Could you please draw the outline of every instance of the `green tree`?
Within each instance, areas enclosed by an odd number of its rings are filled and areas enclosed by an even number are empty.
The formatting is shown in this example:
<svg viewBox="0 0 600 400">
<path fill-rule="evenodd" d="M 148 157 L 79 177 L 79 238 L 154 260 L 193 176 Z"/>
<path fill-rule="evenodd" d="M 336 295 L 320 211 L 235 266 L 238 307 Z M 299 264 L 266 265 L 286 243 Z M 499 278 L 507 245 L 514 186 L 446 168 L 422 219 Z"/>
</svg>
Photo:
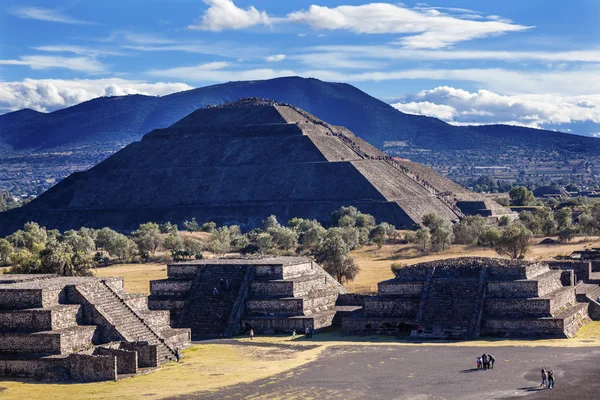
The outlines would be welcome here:
<svg viewBox="0 0 600 400">
<path fill-rule="evenodd" d="M 435 214 L 431 213 L 423 216 L 423 225 L 429 229 L 431 240 L 431 248 L 436 251 L 444 250 L 452 243 L 453 237 L 453 229 L 450 222 Z"/>
<path fill-rule="evenodd" d="M 151 222 L 140 224 L 138 229 L 132 233 L 132 238 L 136 244 L 141 254 L 146 254 L 148 253 L 154 255 L 161 245 L 163 241 L 161 234 L 160 228 L 158 224 Z"/>
<path fill-rule="evenodd" d="M 479 238 L 478 243 L 479 246 L 488 247 L 494 247 L 499 242 L 501 234 L 497 228 L 489 226 L 484 229 Z"/>
<path fill-rule="evenodd" d="M 201 240 L 191 237 L 185 237 L 183 240 L 184 243 L 183 246 L 184 251 L 192 257 L 194 257 L 197 259 L 202 259 L 202 254 L 205 249 L 205 244 Z"/>
<path fill-rule="evenodd" d="M 262 233 L 259 233 L 256 239 L 256 243 L 260 253 L 267 254 L 273 251 L 273 250 L 275 246 L 273 239 L 273 238 L 269 233 L 265 232 L 260 232 Z"/>
<path fill-rule="evenodd" d="M 323 240 L 316 253 L 316 260 L 323 268 L 339 282 L 342 283 L 349 281 L 354 280 L 360 269 L 356 264 L 350 253 L 348 246 L 339 235 L 332 235 Z"/>
<path fill-rule="evenodd" d="M 221 256 L 231 251 L 231 235 L 229 227 L 225 226 L 218 228 L 212 233 L 209 244 L 209 251 L 216 255 Z"/>
<path fill-rule="evenodd" d="M 118 234 L 112 238 L 105 249 L 110 255 L 117 257 L 120 262 L 126 261 L 130 261 L 136 254 L 138 249 L 134 241 L 128 237 L 122 234 Z"/>
<path fill-rule="evenodd" d="M 164 238 L 163 245 L 164 248 L 172 252 L 177 252 L 175 251 L 183 250 L 184 246 L 184 241 L 181 236 L 177 233 L 177 234 L 172 233 Z"/>
<path fill-rule="evenodd" d="M 272 237 L 274 245 L 281 250 L 294 250 L 298 245 L 298 234 L 293 230 L 285 227 L 279 226 L 268 228 L 267 233 Z"/>
<path fill-rule="evenodd" d="M 519 187 L 514 187 L 509 191 L 509 195 L 512 201 L 515 206 L 525 206 L 533 204 L 535 202 L 535 198 L 532 192 L 524 186 L 517 186 Z"/>
<path fill-rule="evenodd" d="M 95 244 L 93 239 L 89 235 L 86 231 L 79 231 L 69 230 L 62 235 L 61 240 L 71 247 L 74 252 L 80 252 L 84 254 L 88 254 L 92 253 L 95 249 Z"/>
<path fill-rule="evenodd" d="M 262 221 L 262 230 L 266 232 L 267 231 L 271 228 L 279 227 L 279 223 L 275 215 L 271 215 L 266 218 L 266 219 Z"/>
<path fill-rule="evenodd" d="M 179 230 L 176 224 L 172 224 L 171 222 L 167 222 L 159 225 L 159 230 L 161 234 L 170 234 L 175 233 Z"/>
<path fill-rule="evenodd" d="M 369 235 L 371 240 L 378 245 L 379 249 L 385 245 L 385 242 L 396 237 L 397 233 L 395 227 L 388 223 L 384 222 L 379 224 L 372 228 Z"/>
<path fill-rule="evenodd" d="M 497 244 L 495 246 L 495 251 L 500 255 L 506 255 L 513 259 L 519 259 L 524 257 L 530 248 L 530 243 L 533 236 L 530 230 L 521 223 L 519 222 L 514 222 L 505 229 L 502 233 Z"/>
<path fill-rule="evenodd" d="M 566 226 L 563 228 L 559 230 L 558 235 L 560 241 L 563 242 L 569 242 L 579 233 L 578 229 L 574 226 L 570 225 L 571 226 Z"/>
<path fill-rule="evenodd" d="M 486 227 L 486 221 L 482 216 L 476 215 L 478 216 L 466 216 L 458 223 L 453 226 L 454 242 L 458 244 L 473 244 L 478 242 L 481 235 Z"/>
<path fill-rule="evenodd" d="M 201 228 L 195 217 L 193 217 L 191 221 L 186 220 L 183 224 L 187 231 L 192 232 L 197 232 L 201 230 Z"/>
<path fill-rule="evenodd" d="M 423 251 L 429 251 L 431 248 L 431 234 L 429 228 L 424 227 L 420 229 L 413 233 L 407 234 L 406 238 L 408 242 L 417 244 L 418 247 Z"/>
<path fill-rule="evenodd" d="M 11 243 L 7 240 L 3 238 L 0 238 L 0 265 L 4 265 L 8 263 L 11 254 L 14 250 L 14 249 Z"/>
<path fill-rule="evenodd" d="M 563 229 L 571 226 L 573 222 L 573 211 L 571 207 L 563 207 L 554 214 L 554 217 L 559 229 Z"/>
<path fill-rule="evenodd" d="M 211 233 L 213 233 L 216 229 L 216 223 L 212 221 L 209 221 L 209 222 L 202 224 L 201 228 L 200 228 L 202 232 Z"/>
</svg>

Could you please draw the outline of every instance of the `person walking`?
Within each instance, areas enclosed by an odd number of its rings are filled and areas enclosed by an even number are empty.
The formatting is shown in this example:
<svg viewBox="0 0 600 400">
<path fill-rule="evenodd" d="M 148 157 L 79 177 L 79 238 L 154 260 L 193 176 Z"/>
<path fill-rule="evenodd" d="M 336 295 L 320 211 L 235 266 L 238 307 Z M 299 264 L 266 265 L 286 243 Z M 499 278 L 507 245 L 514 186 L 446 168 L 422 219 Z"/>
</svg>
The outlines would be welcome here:
<svg viewBox="0 0 600 400">
<path fill-rule="evenodd" d="M 482 369 L 483 365 L 482 364 L 482 359 L 481 357 L 477 357 L 477 369 Z"/>
<path fill-rule="evenodd" d="M 482 355 L 482 359 L 483 369 L 486 370 L 487 370 L 488 358 L 486 354 L 485 353 Z"/>
<path fill-rule="evenodd" d="M 213 292 L 213 296 L 215 296 L 215 297 L 219 295 L 219 291 L 218 291 L 217 287 L 214 287 Z"/>
<path fill-rule="evenodd" d="M 294 329 L 292 333 L 292 340 L 295 340 L 297 336 L 296 330 Z"/>
<path fill-rule="evenodd" d="M 175 351 L 176 362 L 179 363 L 180 361 L 180 353 L 179 348 L 176 348 Z"/>
<path fill-rule="evenodd" d="M 549 370 L 551 371 L 548 371 L 548 380 L 547 378 L 548 384 L 548 388 L 551 389 L 554 387 L 555 380 L 554 378 L 554 374 L 553 370 Z"/>
<path fill-rule="evenodd" d="M 494 368 L 495 358 L 494 356 L 490 354 L 489 357 L 490 368 L 492 369 Z"/>
<path fill-rule="evenodd" d="M 305 339 L 311 338 L 310 337 L 310 328 L 308 325 L 305 329 Z"/>
<path fill-rule="evenodd" d="M 546 372 L 542 367 L 541 372 L 541 377 L 542 381 L 541 382 L 540 387 L 546 386 L 547 384 L 547 376 Z"/>
<path fill-rule="evenodd" d="M 251 327 L 250 332 L 250 339 L 253 340 L 254 336 L 254 331 Z"/>
</svg>

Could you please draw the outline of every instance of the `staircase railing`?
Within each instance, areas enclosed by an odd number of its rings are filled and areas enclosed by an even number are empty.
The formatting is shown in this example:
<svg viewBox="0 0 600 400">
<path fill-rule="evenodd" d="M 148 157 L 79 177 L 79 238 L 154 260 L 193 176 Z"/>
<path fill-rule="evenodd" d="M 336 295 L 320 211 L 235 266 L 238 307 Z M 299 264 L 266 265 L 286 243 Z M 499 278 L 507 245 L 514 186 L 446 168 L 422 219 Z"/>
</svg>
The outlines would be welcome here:
<svg viewBox="0 0 600 400">
<path fill-rule="evenodd" d="M 154 329 L 151 325 L 147 323 L 143 317 L 133 308 L 126 303 L 118 294 L 117 292 L 104 281 L 100 281 L 106 289 L 107 288 L 110 293 L 119 300 L 122 305 L 132 312 L 135 317 L 139 319 L 139 320 L 159 341 L 162 344 L 171 352 L 173 356 L 176 356 L 176 351 L 168 344 L 166 342 Z"/>
<path fill-rule="evenodd" d="M 484 305 L 487 286 L 487 268 L 483 266 L 480 275 L 478 285 L 477 295 L 474 307 L 473 314 L 468 333 L 470 339 L 475 339 L 479 338 L 483 316 Z"/>
<path fill-rule="evenodd" d="M 417 314 L 415 320 L 416 325 L 419 326 L 422 324 L 423 316 L 425 310 L 425 306 L 428 299 L 428 294 L 433 281 L 433 275 L 434 277 L 436 266 L 428 269 L 425 280 L 424 279 L 423 287 L 419 301 L 419 304 Z"/>
<path fill-rule="evenodd" d="M 193 280 L 188 293 L 185 299 L 183 308 L 179 316 L 178 321 L 178 327 L 185 327 L 185 319 L 186 319 L 193 302 L 191 301 L 193 298 L 198 288 L 199 283 L 204 272 L 207 267 L 203 265 L 197 268 L 196 274 Z"/>
<path fill-rule="evenodd" d="M 245 307 L 245 302 L 247 298 L 251 281 L 254 280 L 255 271 L 254 267 L 248 267 L 243 279 L 242 283 L 240 286 L 237 297 L 231 312 L 224 334 L 225 337 L 231 337 L 239 333 L 239 322 L 243 314 Z"/>
</svg>

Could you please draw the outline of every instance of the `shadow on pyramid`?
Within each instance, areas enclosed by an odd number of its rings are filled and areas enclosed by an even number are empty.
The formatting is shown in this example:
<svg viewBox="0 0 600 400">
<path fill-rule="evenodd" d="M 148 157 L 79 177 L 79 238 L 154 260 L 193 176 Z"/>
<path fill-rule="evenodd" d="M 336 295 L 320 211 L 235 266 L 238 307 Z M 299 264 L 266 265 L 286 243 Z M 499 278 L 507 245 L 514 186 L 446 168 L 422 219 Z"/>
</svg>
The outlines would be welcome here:
<svg viewBox="0 0 600 400">
<path fill-rule="evenodd" d="M 353 206 L 399 228 L 407 228 L 421 223 L 424 214 L 435 213 L 450 221 L 457 220 L 466 213 L 494 217 L 510 211 L 456 184 L 423 165 L 390 157 L 344 128 L 331 125 L 292 105 L 252 98 L 198 110 L 166 129 L 157 129 L 145 135 L 141 141 L 132 143 L 88 171 L 74 173 L 22 208 L 0 214 L 0 235 L 10 234 L 31 220 L 50 229 L 66 230 L 83 226 L 94 228 L 108 227 L 128 232 L 149 221 L 181 223 L 194 217 L 200 222 L 214 221 L 218 224 L 238 224 L 247 229 L 259 226 L 263 219 L 274 213 L 283 222 L 295 217 L 316 219 L 328 226 L 333 211 L 342 206 Z"/>
</svg>

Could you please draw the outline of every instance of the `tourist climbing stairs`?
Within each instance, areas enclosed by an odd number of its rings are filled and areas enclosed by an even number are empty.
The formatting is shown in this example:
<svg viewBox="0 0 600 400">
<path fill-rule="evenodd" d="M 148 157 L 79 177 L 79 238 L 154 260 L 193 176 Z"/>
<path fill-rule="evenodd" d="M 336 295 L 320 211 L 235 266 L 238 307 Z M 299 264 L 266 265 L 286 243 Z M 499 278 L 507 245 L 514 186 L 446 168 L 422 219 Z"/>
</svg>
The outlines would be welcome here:
<svg viewBox="0 0 600 400">
<path fill-rule="evenodd" d="M 164 339 L 144 321 L 142 317 L 133 309 L 110 287 L 103 281 L 97 281 L 82 287 L 78 286 L 77 289 L 84 298 L 101 313 L 121 336 L 128 342 L 146 342 L 152 345 L 157 345 L 157 350 L 159 362 L 163 362 L 175 359 L 175 350 L 165 343 Z"/>
<path fill-rule="evenodd" d="M 199 269 L 186 299 L 184 308 L 177 325 L 191 328 L 192 335 L 197 338 L 211 338 L 225 336 L 234 308 L 240 294 L 240 288 L 245 278 L 248 267 L 244 265 L 212 265 Z"/>
</svg>

